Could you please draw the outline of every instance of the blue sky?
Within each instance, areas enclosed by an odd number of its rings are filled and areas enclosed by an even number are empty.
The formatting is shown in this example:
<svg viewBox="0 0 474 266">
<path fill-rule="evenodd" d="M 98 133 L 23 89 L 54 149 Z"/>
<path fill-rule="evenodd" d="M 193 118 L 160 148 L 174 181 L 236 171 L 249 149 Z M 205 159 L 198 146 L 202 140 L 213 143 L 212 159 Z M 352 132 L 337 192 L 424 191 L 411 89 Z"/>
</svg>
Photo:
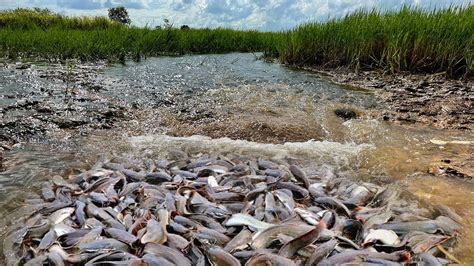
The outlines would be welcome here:
<svg viewBox="0 0 474 266">
<path fill-rule="evenodd" d="M 48 8 L 61 13 L 71 15 L 106 15 L 109 7 L 123 5 L 128 9 L 133 24 L 141 26 L 145 25 L 156 26 L 162 24 L 163 19 L 167 18 L 176 25 L 188 24 L 192 27 L 216 27 L 221 26 L 242 29 L 277 30 L 287 29 L 308 21 L 323 21 L 333 17 L 339 17 L 360 8 L 375 8 L 387 10 L 396 9 L 405 4 L 427 8 L 442 8 L 452 5 L 456 6 L 470 4 L 474 4 L 474 0 L 343 0 L 210 0 L 0 0 L 0 9 L 7 9 L 19 7 L 37 7 Z"/>
</svg>

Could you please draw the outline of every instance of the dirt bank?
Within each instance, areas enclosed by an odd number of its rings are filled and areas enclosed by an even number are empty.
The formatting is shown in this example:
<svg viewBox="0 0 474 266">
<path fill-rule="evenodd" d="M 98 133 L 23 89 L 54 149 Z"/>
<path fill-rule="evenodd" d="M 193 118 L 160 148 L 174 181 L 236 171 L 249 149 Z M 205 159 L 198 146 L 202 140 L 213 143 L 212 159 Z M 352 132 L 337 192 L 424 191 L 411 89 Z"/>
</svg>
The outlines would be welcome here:
<svg viewBox="0 0 474 266">
<path fill-rule="evenodd" d="M 111 128 L 115 122 L 128 118 L 127 109 L 124 104 L 104 96 L 104 91 L 111 89 L 101 83 L 99 72 L 105 65 L 101 63 L 77 64 L 72 70 L 67 71 L 65 66 L 60 64 L 41 63 L 35 64 L 5 62 L 0 64 L 1 93 L 0 98 L 0 160 L 2 151 L 10 150 L 12 146 L 19 142 L 44 141 L 51 139 L 67 140 L 69 137 L 80 134 L 86 134 L 90 130 Z"/>
<path fill-rule="evenodd" d="M 447 79 L 444 74 L 411 74 L 407 73 L 393 74 L 387 74 L 380 71 L 363 71 L 355 72 L 344 68 L 338 69 L 313 69 L 305 68 L 305 70 L 314 71 L 321 74 L 333 82 L 338 84 L 368 89 L 375 89 L 376 93 L 380 100 L 385 103 L 388 109 L 382 113 L 384 119 L 394 121 L 398 123 L 418 123 L 438 128 L 447 129 L 474 130 L 474 80 L 461 80 Z"/>
</svg>

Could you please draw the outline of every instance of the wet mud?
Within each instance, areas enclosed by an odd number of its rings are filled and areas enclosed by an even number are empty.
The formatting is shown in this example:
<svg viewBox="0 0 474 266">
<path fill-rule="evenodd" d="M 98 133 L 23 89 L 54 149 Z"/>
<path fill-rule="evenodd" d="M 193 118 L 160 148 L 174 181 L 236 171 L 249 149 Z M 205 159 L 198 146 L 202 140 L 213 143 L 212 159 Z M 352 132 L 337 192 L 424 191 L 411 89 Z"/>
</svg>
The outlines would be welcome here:
<svg viewBox="0 0 474 266">
<path fill-rule="evenodd" d="M 383 119 L 405 124 L 420 124 L 443 129 L 447 129 L 474 130 L 474 80 L 471 78 L 457 79 L 447 78 L 443 73 L 435 74 L 409 74 L 405 73 L 393 74 L 388 74 L 377 71 L 362 71 L 356 72 L 345 69 L 306 69 L 324 74 L 327 78 L 336 83 L 343 85 L 352 86 L 374 90 L 381 101 L 388 105 L 388 110 L 382 113 Z"/>
</svg>

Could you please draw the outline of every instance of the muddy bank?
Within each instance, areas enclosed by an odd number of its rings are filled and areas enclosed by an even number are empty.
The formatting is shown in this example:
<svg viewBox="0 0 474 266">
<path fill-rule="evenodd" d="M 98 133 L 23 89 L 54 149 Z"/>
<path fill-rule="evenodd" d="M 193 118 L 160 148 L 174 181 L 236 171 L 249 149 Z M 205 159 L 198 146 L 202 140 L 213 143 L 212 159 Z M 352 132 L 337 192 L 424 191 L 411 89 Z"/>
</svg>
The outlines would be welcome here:
<svg viewBox="0 0 474 266">
<path fill-rule="evenodd" d="M 337 84 L 344 86 L 355 87 L 352 89 L 366 89 L 374 91 L 375 96 L 379 99 L 381 105 L 386 106 L 386 109 L 375 115 L 380 119 L 397 124 L 413 126 L 419 125 L 446 130 L 458 130 L 470 132 L 474 129 L 474 80 L 460 80 L 448 79 L 442 74 L 410 74 L 406 73 L 396 74 L 385 74 L 380 71 L 362 71 L 356 72 L 345 69 L 308 69 L 304 70 L 314 71 L 321 74 L 326 78 Z M 433 140 L 440 150 L 440 154 L 430 163 L 426 172 L 431 175 L 472 181 L 474 177 L 474 154 L 470 148 L 472 144 L 467 144 L 467 149 L 464 144 L 453 145 L 457 151 L 447 158 L 441 151 L 451 143 L 437 143 Z"/>
<path fill-rule="evenodd" d="M 95 129 L 110 129 L 117 120 L 127 119 L 128 113 L 126 106 L 118 101 L 105 97 L 104 92 L 110 88 L 100 77 L 100 70 L 106 66 L 102 63 L 77 64 L 70 70 L 63 64 L 56 64 L 37 62 L 33 64 L 4 62 L 0 66 L 1 91 L 0 102 L 0 157 L 2 151 L 9 150 L 16 144 L 20 142 L 43 142 L 51 139 L 60 140 L 66 140 L 74 135 L 83 135 Z"/>
<path fill-rule="evenodd" d="M 340 69 L 313 69 L 305 68 L 306 70 L 315 71 L 322 74 L 334 83 L 368 89 L 375 90 L 378 97 L 388 108 L 383 114 L 383 119 L 393 121 L 404 124 L 410 124 L 417 123 L 442 129 L 474 130 L 474 82 L 472 79 L 468 80 L 461 80 L 447 79 L 444 74 L 410 74 L 406 73 L 394 74 L 386 74 L 380 71 L 362 71 L 356 72 L 342 68 Z"/>
</svg>

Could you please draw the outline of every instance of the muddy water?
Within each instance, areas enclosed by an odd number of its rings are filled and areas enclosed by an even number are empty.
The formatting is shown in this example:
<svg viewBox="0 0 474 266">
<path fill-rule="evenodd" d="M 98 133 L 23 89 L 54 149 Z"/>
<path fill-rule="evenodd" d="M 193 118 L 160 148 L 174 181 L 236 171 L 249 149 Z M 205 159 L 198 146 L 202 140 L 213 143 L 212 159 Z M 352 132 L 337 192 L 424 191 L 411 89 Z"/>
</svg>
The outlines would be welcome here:
<svg viewBox="0 0 474 266">
<path fill-rule="evenodd" d="M 247 54 L 153 58 L 137 64 L 131 62 L 126 66 L 110 66 L 95 75 L 103 87 L 93 95 L 102 100 L 95 102 L 99 109 L 102 102 L 111 102 L 128 110 L 128 116 L 110 129 L 93 129 L 84 134 L 69 130 L 49 135 L 39 143 L 26 142 L 15 146 L 5 157 L 4 172 L 0 173 L 0 210 L 2 231 L 31 210 L 23 208 L 25 199 L 31 198 L 39 183 L 55 174 L 66 175 L 92 165 L 97 161 L 123 156 L 131 159 L 167 157 L 169 150 L 179 149 L 192 153 L 236 153 L 299 162 L 311 176 L 338 174 L 354 178 L 382 182 L 399 182 L 420 198 L 433 203 L 442 203 L 452 207 L 466 219 L 466 230 L 455 254 L 466 263 L 474 263 L 474 254 L 470 243 L 474 243 L 474 186 L 466 177 L 473 176 L 474 148 L 472 132 L 439 130 L 418 126 L 401 126 L 382 120 L 381 114 L 385 107 L 378 102 L 377 92 L 338 86 L 313 73 L 292 70 L 279 65 L 262 62 Z M 27 84 L 44 84 L 43 78 L 34 76 L 19 85 L 23 94 L 34 94 L 38 88 Z M 341 107 L 354 109 L 359 118 L 346 121 L 336 116 L 334 110 Z M 13 73 L 7 86 L 0 88 L 12 92 L 15 88 L 15 79 L 20 77 Z M 449 175 L 442 174 L 447 168 Z"/>
</svg>

